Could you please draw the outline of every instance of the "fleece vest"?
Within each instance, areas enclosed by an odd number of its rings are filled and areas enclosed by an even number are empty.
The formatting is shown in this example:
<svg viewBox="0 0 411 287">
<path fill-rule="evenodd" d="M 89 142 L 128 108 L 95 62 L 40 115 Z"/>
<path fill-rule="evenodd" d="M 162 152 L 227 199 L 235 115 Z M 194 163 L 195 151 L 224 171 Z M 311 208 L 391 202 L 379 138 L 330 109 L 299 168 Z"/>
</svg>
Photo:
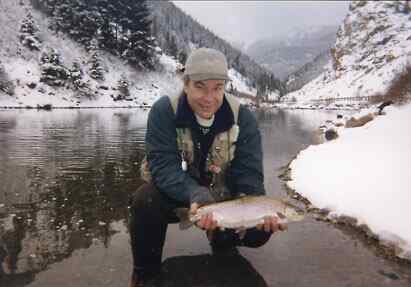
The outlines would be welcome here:
<svg viewBox="0 0 411 287">
<path fill-rule="evenodd" d="M 229 197 L 226 188 L 224 188 L 225 183 L 224 181 L 226 171 L 234 157 L 235 153 L 236 143 L 239 133 L 238 118 L 240 106 L 239 101 L 230 95 L 226 94 L 225 97 L 234 115 L 234 123 L 232 127 L 226 131 L 215 135 L 213 142 L 208 152 L 208 155 L 206 160 L 205 169 L 211 172 L 212 176 L 211 182 L 209 187 L 216 199 L 221 200 Z M 194 159 L 194 145 L 190 128 L 176 128 L 177 136 L 177 145 L 181 158 L 181 167 L 183 171 L 190 171 L 193 165 Z M 141 168 L 141 176 L 146 182 L 150 182 L 151 178 L 146 159 L 144 159 Z M 170 96 L 170 102 L 175 115 L 176 114 L 179 100 L 179 96 Z"/>
</svg>

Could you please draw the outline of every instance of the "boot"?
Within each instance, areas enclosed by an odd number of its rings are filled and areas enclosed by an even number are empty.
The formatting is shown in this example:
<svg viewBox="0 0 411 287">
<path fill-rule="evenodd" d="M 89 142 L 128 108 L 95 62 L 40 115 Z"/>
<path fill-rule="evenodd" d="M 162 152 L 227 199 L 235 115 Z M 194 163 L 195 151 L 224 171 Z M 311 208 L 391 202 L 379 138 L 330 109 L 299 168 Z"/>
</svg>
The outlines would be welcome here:
<svg viewBox="0 0 411 287">
<path fill-rule="evenodd" d="M 206 233 L 208 239 L 211 247 L 212 253 L 212 255 L 217 256 L 235 256 L 239 254 L 238 250 L 236 246 L 236 241 L 230 233 L 226 231 L 214 230 L 213 231 L 209 230 Z"/>
</svg>

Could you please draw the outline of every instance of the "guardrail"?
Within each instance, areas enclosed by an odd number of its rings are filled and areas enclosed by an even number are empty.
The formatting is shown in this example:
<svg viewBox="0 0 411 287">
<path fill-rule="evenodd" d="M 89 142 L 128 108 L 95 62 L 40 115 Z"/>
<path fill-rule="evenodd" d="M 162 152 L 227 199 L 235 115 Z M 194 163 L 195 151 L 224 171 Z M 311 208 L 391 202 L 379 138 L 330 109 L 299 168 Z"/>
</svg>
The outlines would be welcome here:
<svg viewBox="0 0 411 287">
<path fill-rule="evenodd" d="M 362 101 L 373 102 L 379 102 L 384 101 L 388 99 L 388 97 L 380 95 L 375 95 L 377 96 L 367 96 L 347 97 L 330 98 L 322 99 L 314 99 L 310 100 L 311 102 L 316 103 L 323 103 L 321 102 L 327 103 L 331 103 L 340 101 L 351 102 L 358 102 Z"/>
</svg>

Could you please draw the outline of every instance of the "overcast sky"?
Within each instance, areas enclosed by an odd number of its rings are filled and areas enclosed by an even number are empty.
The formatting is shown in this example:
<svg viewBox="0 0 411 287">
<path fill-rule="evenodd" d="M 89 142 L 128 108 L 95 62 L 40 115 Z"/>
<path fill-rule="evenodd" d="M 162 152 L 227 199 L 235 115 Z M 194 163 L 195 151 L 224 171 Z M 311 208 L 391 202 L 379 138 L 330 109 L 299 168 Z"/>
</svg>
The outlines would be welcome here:
<svg viewBox="0 0 411 287">
<path fill-rule="evenodd" d="M 172 1 L 179 7 L 189 14 L 199 22 L 226 40 L 249 44 L 257 39 L 281 36 L 291 29 L 324 25 L 338 25 L 341 23 L 348 11 L 349 1 Z"/>
</svg>

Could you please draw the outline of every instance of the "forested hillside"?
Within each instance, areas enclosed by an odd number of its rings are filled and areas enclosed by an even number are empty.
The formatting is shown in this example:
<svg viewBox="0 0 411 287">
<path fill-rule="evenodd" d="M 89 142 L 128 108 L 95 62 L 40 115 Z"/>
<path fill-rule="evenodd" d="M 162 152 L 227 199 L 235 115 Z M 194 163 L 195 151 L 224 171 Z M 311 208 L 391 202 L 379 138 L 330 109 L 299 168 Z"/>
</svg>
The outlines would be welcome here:
<svg viewBox="0 0 411 287">
<path fill-rule="evenodd" d="M 203 46 L 217 48 L 227 55 L 230 67 L 230 76 L 233 80 L 227 87 L 232 93 L 253 101 L 276 100 L 284 90 L 282 83 L 248 57 L 232 47 L 225 41 L 216 36 L 172 4 L 164 1 L 62 0 L 2 0 L 0 6 L 0 107 L 89 107 L 138 106 L 149 106 L 161 95 L 176 93 L 181 85 L 177 69 L 193 49 Z"/>
<path fill-rule="evenodd" d="M 150 2 L 153 13 L 153 34 L 156 38 L 160 47 L 168 54 L 173 55 L 183 63 L 187 55 L 193 48 L 205 46 L 215 48 L 223 52 L 227 57 L 229 65 L 244 76 L 250 79 L 249 85 L 256 87 L 261 95 L 266 95 L 271 91 L 276 91 L 281 94 L 284 92 L 284 86 L 281 81 L 277 79 L 273 73 L 263 68 L 255 62 L 247 55 L 235 48 L 226 41 L 220 38 L 199 23 L 190 16 L 186 14 L 172 3 L 164 1 L 154 1 Z"/>
</svg>

